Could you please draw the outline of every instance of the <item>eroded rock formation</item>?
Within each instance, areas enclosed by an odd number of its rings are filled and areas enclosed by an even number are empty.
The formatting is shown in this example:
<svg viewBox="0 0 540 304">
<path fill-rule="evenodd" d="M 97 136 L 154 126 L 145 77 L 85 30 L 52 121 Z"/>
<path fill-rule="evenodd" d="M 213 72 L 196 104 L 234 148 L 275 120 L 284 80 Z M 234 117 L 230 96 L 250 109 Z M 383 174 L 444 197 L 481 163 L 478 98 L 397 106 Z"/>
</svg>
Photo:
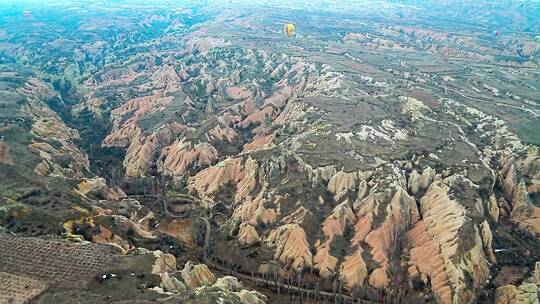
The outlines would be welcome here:
<svg viewBox="0 0 540 304">
<path fill-rule="evenodd" d="M 510 155 L 506 156 L 501 162 L 501 168 L 498 174 L 498 183 L 502 190 L 502 197 L 498 198 L 499 206 L 504 213 L 502 214 L 507 216 L 522 229 L 534 235 L 540 235 L 540 207 L 534 204 L 531 195 L 537 195 L 540 189 L 540 171 L 539 166 L 540 160 L 536 149 L 530 149 L 525 159 L 519 160 L 516 156 Z"/>
<path fill-rule="evenodd" d="M 297 224 L 286 224 L 271 232 L 265 241 L 271 246 L 276 247 L 275 251 L 274 258 L 282 263 L 290 266 L 294 270 L 299 271 L 305 268 L 312 266 L 313 262 L 312 254 L 310 250 L 310 246 L 307 241 L 305 231 Z"/>
</svg>

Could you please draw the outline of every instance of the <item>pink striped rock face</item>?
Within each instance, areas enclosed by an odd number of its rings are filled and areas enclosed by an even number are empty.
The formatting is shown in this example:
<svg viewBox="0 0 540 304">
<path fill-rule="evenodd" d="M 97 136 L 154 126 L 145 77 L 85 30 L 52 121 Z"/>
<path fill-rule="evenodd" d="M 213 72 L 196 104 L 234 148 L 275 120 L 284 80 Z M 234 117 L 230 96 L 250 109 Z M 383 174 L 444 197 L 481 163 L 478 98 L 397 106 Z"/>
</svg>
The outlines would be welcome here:
<svg viewBox="0 0 540 304">
<path fill-rule="evenodd" d="M 533 1 L 418 1 L 218 1 L 94 1 L 85 5 L 70 1 L 7 4 L 0 0 L 0 243 L 0 302 L 60 303 L 65 302 L 156 302 L 257 304 L 268 303 L 537 303 L 540 272 L 540 172 L 539 101 L 540 57 L 538 4 Z M 73 286 L 56 287 L 59 282 L 73 281 Z M 16 287 L 28 282 L 28 291 Z"/>
</svg>

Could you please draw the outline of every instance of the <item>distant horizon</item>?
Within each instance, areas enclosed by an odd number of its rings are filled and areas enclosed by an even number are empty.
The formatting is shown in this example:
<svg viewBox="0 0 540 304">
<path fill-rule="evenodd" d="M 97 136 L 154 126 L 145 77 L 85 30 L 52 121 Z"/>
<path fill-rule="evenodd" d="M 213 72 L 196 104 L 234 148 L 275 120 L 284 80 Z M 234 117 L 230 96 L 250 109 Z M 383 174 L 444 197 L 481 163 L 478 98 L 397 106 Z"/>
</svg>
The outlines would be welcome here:
<svg viewBox="0 0 540 304">
<path fill-rule="evenodd" d="M 394 11 L 399 14 L 407 14 L 415 10 L 420 17 L 424 11 L 441 18 L 457 18 L 456 26 L 472 24 L 485 28 L 485 32 L 496 31 L 504 32 L 515 31 L 528 32 L 533 37 L 540 34 L 540 0 L 481 0 L 475 1 L 453 0 L 447 1 L 425 0 L 348 0 L 344 1 L 332 0 L 297 1 L 283 0 L 229 0 L 225 1 L 215 0 L 182 1 L 166 0 L 44 0 L 0 0 L 0 15 L 7 14 L 39 13 L 44 9 L 57 7 L 86 9 L 109 8 L 119 9 L 124 8 L 139 9 L 157 8 L 155 9 L 209 8 L 239 7 L 264 8 L 293 12 L 295 10 L 318 13 L 355 14 L 367 11 Z M 456 15 L 448 15 L 445 8 L 450 8 Z M 430 20 L 434 26 L 438 25 L 437 20 Z"/>
</svg>

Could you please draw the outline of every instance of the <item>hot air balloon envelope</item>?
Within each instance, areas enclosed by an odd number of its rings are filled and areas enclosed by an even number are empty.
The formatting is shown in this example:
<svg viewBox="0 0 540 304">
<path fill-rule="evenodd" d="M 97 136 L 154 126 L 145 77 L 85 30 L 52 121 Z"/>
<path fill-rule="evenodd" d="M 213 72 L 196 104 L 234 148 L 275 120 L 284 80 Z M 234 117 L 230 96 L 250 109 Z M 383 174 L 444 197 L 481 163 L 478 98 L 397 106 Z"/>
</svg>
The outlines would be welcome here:
<svg viewBox="0 0 540 304">
<path fill-rule="evenodd" d="M 295 28 L 294 24 L 290 23 L 288 24 L 286 24 L 284 28 L 284 32 L 288 37 L 292 37 L 294 33 L 295 29 Z"/>
</svg>

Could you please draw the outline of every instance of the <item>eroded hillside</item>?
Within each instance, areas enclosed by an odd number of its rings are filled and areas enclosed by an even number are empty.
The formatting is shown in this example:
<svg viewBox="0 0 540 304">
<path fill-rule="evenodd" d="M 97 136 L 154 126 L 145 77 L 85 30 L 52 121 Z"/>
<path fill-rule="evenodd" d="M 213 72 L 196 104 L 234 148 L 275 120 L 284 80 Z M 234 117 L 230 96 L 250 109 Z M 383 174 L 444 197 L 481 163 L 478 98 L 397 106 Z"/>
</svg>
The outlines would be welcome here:
<svg viewBox="0 0 540 304">
<path fill-rule="evenodd" d="M 419 8 L 388 3 L 345 14 L 329 9 L 325 12 L 216 5 L 190 7 L 107 4 L 98 2 L 84 9 L 59 5 L 53 13 L 37 6 L 23 11 L 15 7 L 3 14 L 0 30 L 0 179 L 0 242 L 7 245 L 30 240 L 28 246 L 0 252 L 13 265 L 28 265 L 27 254 L 36 249 L 47 258 L 51 249 L 62 253 L 63 265 L 77 284 L 65 287 L 81 299 L 133 301 L 135 292 L 143 293 L 137 301 L 226 303 L 341 302 L 534 303 L 538 301 L 540 236 L 539 71 L 540 45 L 526 32 L 505 33 L 501 36 L 470 24 L 462 29 L 455 27 L 456 15 L 435 25 L 428 15 L 420 19 Z M 31 268 L 11 266 L 0 272 L 0 282 L 31 285 L 29 292 L 0 291 L 0 300 L 47 302 L 67 297 L 59 275 L 47 267 L 43 276 Z M 65 246 L 73 246 L 96 261 L 77 271 Z M 294 22 L 298 29 L 293 38 L 281 33 L 284 22 Z"/>
</svg>

